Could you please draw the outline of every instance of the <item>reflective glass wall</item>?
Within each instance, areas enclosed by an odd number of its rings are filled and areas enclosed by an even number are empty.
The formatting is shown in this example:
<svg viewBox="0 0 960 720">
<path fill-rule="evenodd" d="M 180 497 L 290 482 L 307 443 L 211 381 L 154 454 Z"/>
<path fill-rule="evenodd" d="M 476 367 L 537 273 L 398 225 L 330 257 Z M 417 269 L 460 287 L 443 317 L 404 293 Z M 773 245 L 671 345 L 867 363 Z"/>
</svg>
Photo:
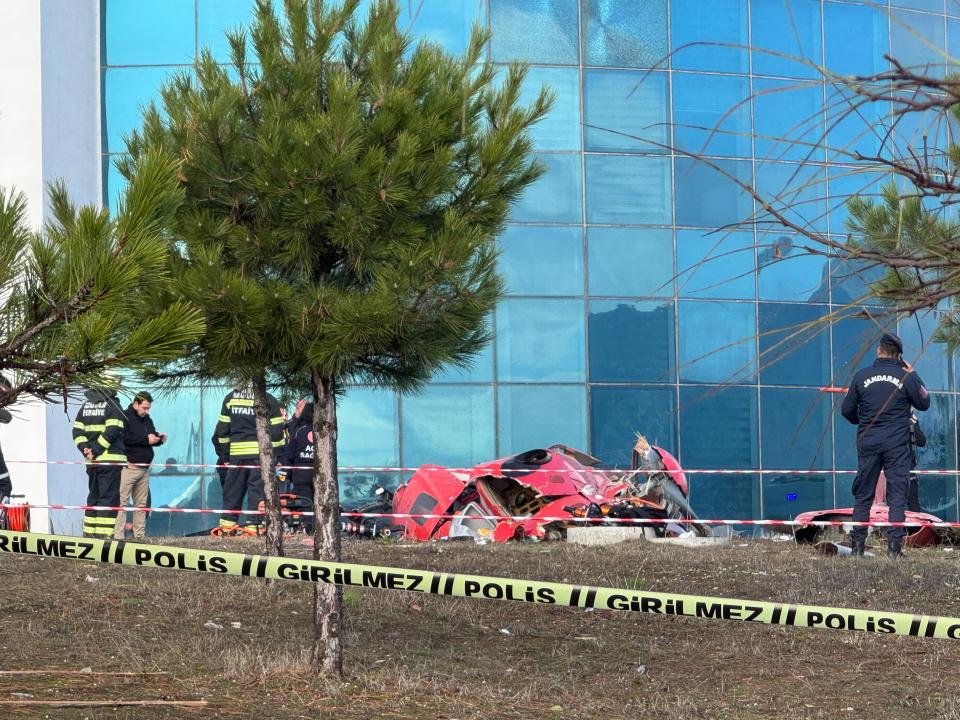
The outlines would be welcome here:
<svg viewBox="0 0 960 720">
<path fill-rule="evenodd" d="M 854 430 L 837 413 L 840 397 L 820 388 L 846 385 L 876 338 L 875 324 L 861 317 L 828 324 L 829 316 L 852 305 L 869 308 L 862 269 L 838 266 L 803 251 L 800 238 L 773 225 L 738 183 L 750 183 L 787 210 L 791 221 L 840 237 L 846 232 L 842 195 L 874 192 L 882 178 L 856 171 L 835 148 L 876 150 L 876 137 L 855 122 L 833 122 L 840 90 L 822 81 L 814 66 L 824 64 L 841 74 L 872 73 L 885 68 L 884 53 L 942 73 L 948 65 L 944 49 L 960 55 L 960 5 L 954 0 L 897 0 L 888 4 L 811 0 L 403 0 L 402 20 L 417 34 L 460 52 L 475 21 L 493 30 L 490 61 L 500 65 L 517 60 L 529 63 L 528 98 L 546 83 L 558 94 L 553 112 L 535 131 L 536 149 L 549 172 L 518 203 L 500 245 L 509 294 L 492 319 L 496 339 L 469 372 L 447 372 L 420 394 L 401 398 L 379 389 L 353 387 L 341 404 L 340 462 L 345 466 L 411 467 L 426 462 L 458 466 L 557 442 L 583 448 L 612 463 L 627 463 L 635 430 L 677 454 L 688 469 L 786 470 L 782 473 L 692 476 L 691 503 L 703 516 L 783 518 L 810 509 L 850 504 L 850 475 L 836 472 L 855 468 Z M 223 31 L 250 19 L 249 0 L 103 0 L 103 133 L 105 202 L 114 204 L 120 181 L 110 162 L 159 82 L 188 66 L 204 44 L 227 61 Z M 931 440 L 919 458 L 924 469 L 957 469 L 955 361 L 929 342 L 937 321 L 932 315 L 899 323 L 906 350 L 934 394 L 934 405 L 922 421 Z M 920 480 L 924 509 L 957 520 L 956 475 Z M 183 428 L 219 401 L 220 389 L 169 401 Z M 364 495 L 374 476 L 361 472 L 344 474 L 346 495 Z M 692 161 L 686 152 L 708 157 L 709 163 Z M 730 228 L 753 215 L 754 224 Z M 201 419 L 200 445 L 208 433 Z M 901 127 L 905 144 L 915 140 Z"/>
</svg>

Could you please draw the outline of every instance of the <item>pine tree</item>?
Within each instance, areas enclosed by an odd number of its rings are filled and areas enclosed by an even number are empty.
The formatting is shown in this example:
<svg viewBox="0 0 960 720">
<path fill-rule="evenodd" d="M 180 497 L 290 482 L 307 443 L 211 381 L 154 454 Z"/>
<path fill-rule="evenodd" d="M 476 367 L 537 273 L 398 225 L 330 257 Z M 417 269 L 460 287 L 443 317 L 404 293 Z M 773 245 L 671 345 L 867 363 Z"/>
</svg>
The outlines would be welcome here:
<svg viewBox="0 0 960 720">
<path fill-rule="evenodd" d="M 60 397 L 65 405 L 72 386 L 115 385 L 117 371 L 145 373 L 180 356 L 203 332 L 203 319 L 198 309 L 185 302 L 169 303 L 171 240 L 169 228 L 184 194 L 176 181 L 176 159 L 151 151 L 130 166 L 130 180 L 115 217 L 95 206 L 74 207 L 63 182 L 52 184 L 47 195 L 52 218 L 40 232 L 30 227 L 26 217 L 27 203 L 23 194 L 0 192 L 0 409 L 26 396 L 50 402 Z"/>
<path fill-rule="evenodd" d="M 315 473 L 315 558 L 340 559 L 336 397 L 349 383 L 365 383 L 406 391 L 417 390 L 445 365 L 466 365 L 489 340 L 487 319 L 503 291 L 495 243 L 514 201 L 543 171 L 531 156 L 530 127 L 547 113 L 552 97 L 545 89 L 529 108 L 518 104 L 525 69 L 511 66 L 500 78 L 485 58 L 489 36 L 475 28 L 465 54 L 455 58 L 430 42 L 414 43 L 398 26 L 398 6 L 393 0 L 376 1 L 366 18 L 355 17 L 358 0 L 334 8 L 320 0 L 286 0 L 281 18 L 266 1 L 259 2 L 251 31 L 231 33 L 232 68 L 221 67 L 203 51 L 191 75 L 177 77 L 161 91 L 162 108 L 150 108 L 127 144 L 134 160 L 156 145 L 178 155 L 187 199 L 175 225 L 183 239 L 186 295 L 208 310 L 204 351 L 219 358 L 212 366 L 276 374 L 311 388 L 314 401 Z M 342 598 L 339 588 L 319 583 L 315 590 L 313 667 L 337 675 L 342 671 Z"/>
</svg>

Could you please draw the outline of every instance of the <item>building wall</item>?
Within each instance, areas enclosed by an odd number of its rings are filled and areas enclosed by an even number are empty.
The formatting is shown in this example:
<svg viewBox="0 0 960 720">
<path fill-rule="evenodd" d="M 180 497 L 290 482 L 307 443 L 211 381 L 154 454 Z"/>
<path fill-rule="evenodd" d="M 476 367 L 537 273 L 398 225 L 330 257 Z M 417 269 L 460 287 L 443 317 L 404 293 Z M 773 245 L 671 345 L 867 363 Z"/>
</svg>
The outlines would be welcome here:
<svg viewBox="0 0 960 720">
<path fill-rule="evenodd" d="M 99 90 L 98 73 L 99 3 L 94 0 L 39 0 L 35 2 L 0 2 L 0 158 L 0 187 L 16 189 L 28 198 L 28 220 L 38 228 L 46 218 L 44 187 L 55 179 L 64 178 L 76 202 L 98 204 L 102 196 L 99 155 Z M 73 503 L 86 498 L 86 477 L 81 466 L 45 466 L 42 459 L 79 459 L 70 439 L 70 422 L 62 407 L 23 401 L 12 408 L 16 420 L 8 426 L 0 426 L 0 440 L 8 460 L 15 491 L 34 503 Z M 79 529 L 79 512 L 60 513 L 55 520 L 56 529 L 71 532 Z M 42 531 L 49 527 L 46 510 L 33 511 L 33 527 Z"/>
<path fill-rule="evenodd" d="M 802 141 L 869 150 L 876 141 L 850 123 L 834 124 L 838 90 L 821 82 L 810 65 L 783 57 L 792 54 L 847 74 L 875 72 L 889 52 L 910 64 L 946 67 L 943 50 L 960 47 L 960 6 L 952 0 L 903 0 L 879 9 L 872 4 L 826 0 L 468 0 L 404 1 L 401 21 L 454 52 L 464 49 L 472 22 L 485 23 L 493 32 L 491 62 L 529 62 L 528 98 L 546 83 L 558 92 L 554 111 L 534 132 L 538 154 L 549 171 L 519 202 L 501 242 L 510 295 L 494 314 L 495 341 L 469 372 L 444 374 L 420 394 L 400 398 L 379 389 L 353 388 L 341 404 L 340 460 L 344 466 L 414 466 L 426 462 L 460 465 L 556 442 L 582 447 L 611 462 L 626 462 L 635 430 L 676 452 L 688 468 L 814 469 L 817 475 L 695 476 L 691 482 L 693 507 L 713 517 L 784 517 L 804 510 L 849 503 L 849 476 L 835 472 L 855 468 L 854 432 L 835 412 L 838 396 L 821 392 L 821 386 L 845 384 L 875 338 L 869 321 L 850 318 L 828 326 L 824 319 L 861 298 L 866 286 L 854 271 L 802 253 L 796 238 L 759 220 L 753 227 L 716 231 L 755 213 L 754 203 L 730 178 L 754 181 L 761 191 L 794 205 L 793 219 L 824 232 L 845 234 L 843 203 L 826 196 L 874 191 L 881 177 L 852 173 L 836 152 L 779 144 L 770 138 L 786 133 Z M 200 47 L 209 46 L 218 60 L 228 61 L 222 31 L 250 19 L 248 0 L 103 0 L 104 199 L 112 204 L 122 185 L 109 160 L 124 150 L 122 135 L 138 123 L 138 109 L 173 72 L 186 72 Z M 898 330 L 935 400 L 923 423 L 932 441 L 921 454 L 922 468 L 957 469 L 955 361 L 929 342 L 937 320 L 929 316 L 902 322 Z M 956 475 L 923 479 L 920 492 L 927 509 L 957 520 Z M 182 404 L 183 422 L 191 422 L 221 391 Z M 707 154 L 723 173 L 688 159 L 683 151 Z M 822 320 L 818 330 L 795 337 L 796 326 Z M 916 133 L 900 128 L 898 143 L 917 143 Z"/>
</svg>

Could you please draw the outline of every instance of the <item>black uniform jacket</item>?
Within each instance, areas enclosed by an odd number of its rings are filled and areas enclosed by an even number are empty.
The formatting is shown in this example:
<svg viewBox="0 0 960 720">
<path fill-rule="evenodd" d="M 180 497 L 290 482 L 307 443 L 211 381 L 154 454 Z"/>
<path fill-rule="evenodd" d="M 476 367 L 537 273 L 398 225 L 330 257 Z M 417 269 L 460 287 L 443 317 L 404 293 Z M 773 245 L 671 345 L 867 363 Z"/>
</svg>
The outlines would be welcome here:
<svg viewBox="0 0 960 720">
<path fill-rule="evenodd" d="M 125 411 L 124 445 L 129 463 L 149 465 L 154 460 L 154 448 L 150 445 L 148 435 L 157 433 L 152 418 L 148 415 L 141 418 L 132 404 Z"/>
<path fill-rule="evenodd" d="M 910 420 L 913 407 L 922 411 L 930 407 L 930 396 L 916 372 L 907 373 L 895 358 L 878 358 L 872 365 L 857 372 L 842 403 L 841 412 L 850 423 L 858 425 L 857 444 L 860 452 L 873 453 L 908 445 L 910 441 Z"/>
</svg>

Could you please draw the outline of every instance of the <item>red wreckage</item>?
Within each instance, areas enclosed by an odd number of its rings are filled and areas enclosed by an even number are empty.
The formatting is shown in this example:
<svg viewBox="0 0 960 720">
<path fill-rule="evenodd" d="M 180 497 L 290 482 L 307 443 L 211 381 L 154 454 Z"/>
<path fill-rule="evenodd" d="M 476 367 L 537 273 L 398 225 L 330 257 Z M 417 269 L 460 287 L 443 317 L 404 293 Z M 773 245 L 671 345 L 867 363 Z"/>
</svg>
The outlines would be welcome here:
<svg viewBox="0 0 960 720">
<path fill-rule="evenodd" d="M 398 488 L 392 500 L 392 512 L 412 517 L 397 518 L 398 528 L 407 539 L 422 540 L 468 538 L 501 542 L 511 540 L 557 540 L 565 538 L 566 528 L 577 523 L 576 518 L 593 518 L 598 525 L 620 518 L 654 518 L 662 521 L 650 526 L 657 535 L 677 535 L 691 531 L 702 536 L 712 535 L 710 528 L 693 523 L 669 523 L 671 519 L 697 519 L 688 502 L 688 482 L 677 460 L 667 450 L 651 445 L 638 434 L 631 470 L 606 469 L 597 458 L 563 445 L 529 451 L 480 464 L 470 469 L 453 469 L 432 465 L 421 466 L 406 483 Z"/>
</svg>

